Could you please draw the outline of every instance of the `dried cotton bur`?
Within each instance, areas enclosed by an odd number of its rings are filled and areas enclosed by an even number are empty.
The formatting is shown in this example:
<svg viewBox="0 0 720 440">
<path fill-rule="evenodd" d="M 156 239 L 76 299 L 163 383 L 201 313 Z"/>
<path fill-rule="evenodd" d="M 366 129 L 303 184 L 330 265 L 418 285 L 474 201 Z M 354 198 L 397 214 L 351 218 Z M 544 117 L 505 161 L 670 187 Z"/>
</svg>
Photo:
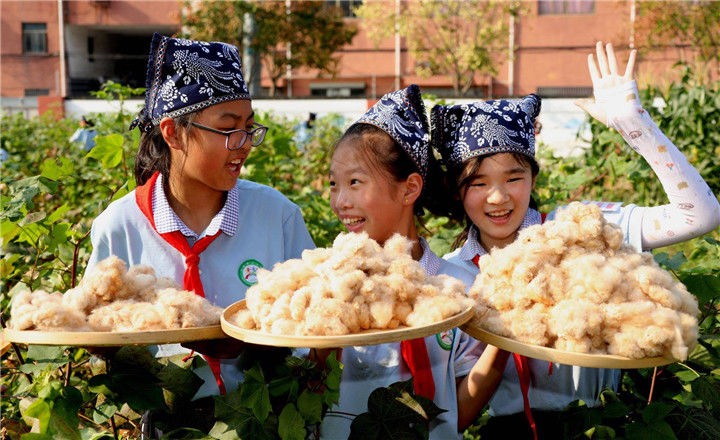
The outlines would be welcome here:
<svg viewBox="0 0 720 440">
<path fill-rule="evenodd" d="M 476 322 L 489 331 L 527 343 L 575 352 L 619 355 L 632 358 L 640 358 L 671 355 L 674 359 L 685 359 L 698 338 L 698 306 L 696 298 L 678 281 L 658 266 L 650 253 L 639 253 L 623 242 L 622 231 L 615 225 L 607 223 L 596 205 L 575 202 L 558 212 L 555 220 L 521 230 L 516 241 L 502 249 L 496 249 L 479 259 L 480 272 L 468 294 L 476 300 Z"/>
<path fill-rule="evenodd" d="M 222 308 L 213 305 L 203 298 L 181 288 L 174 280 L 157 276 L 150 266 L 132 266 L 128 271 L 124 262 L 114 255 L 98 263 L 94 270 L 83 278 L 79 285 L 63 294 L 58 292 L 49 293 L 42 290 L 18 292 L 13 298 L 10 326 L 17 330 L 94 331 L 142 331 L 210 326 L 219 324 Z"/>
<path fill-rule="evenodd" d="M 390 238 L 383 247 L 363 233 L 343 233 L 336 238 L 332 248 L 321 248 L 303 251 L 302 258 L 276 264 L 271 271 L 261 269 L 257 274 L 258 282 L 246 292 L 247 309 L 239 311 L 231 320 L 238 326 L 279 335 L 342 335 L 370 329 L 392 329 L 401 326 L 418 326 L 434 323 L 460 313 L 473 303 L 465 296 L 465 283 L 446 275 L 428 276 L 422 266 L 410 257 L 412 242 L 398 234 Z"/>
</svg>

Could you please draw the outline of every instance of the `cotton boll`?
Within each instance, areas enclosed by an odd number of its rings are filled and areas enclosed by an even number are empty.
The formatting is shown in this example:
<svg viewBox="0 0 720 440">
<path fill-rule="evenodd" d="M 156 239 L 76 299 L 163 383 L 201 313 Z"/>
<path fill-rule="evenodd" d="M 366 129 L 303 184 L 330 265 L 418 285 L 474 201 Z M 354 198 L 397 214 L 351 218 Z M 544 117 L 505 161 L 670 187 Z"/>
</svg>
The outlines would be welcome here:
<svg viewBox="0 0 720 440">
<path fill-rule="evenodd" d="M 290 319 L 281 318 L 274 321 L 271 326 L 269 333 L 277 335 L 296 335 L 300 322 Z"/>
<path fill-rule="evenodd" d="M 212 305 L 203 298 L 188 291 L 180 291 L 173 289 L 164 289 L 157 292 L 157 301 L 155 305 L 166 324 L 166 328 L 184 328 L 201 327 L 219 324 L 222 308 Z"/>
<path fill-rule="evenodd" d="M 304 319 L 305 312 L 310 302 L 311 296 L 311 291 L 304 286 L 293 293 L 289 304 L 289 308 L 291 317 L 294 320 L 300 321 Z"/>
<path fill-rule="evenodd" d="M 122 299 L 128 297 L 125 282 L 125 278 L 127 271 L 125 263 L 116 256 L 110 256 L 110 257 L 98 263 L 92 273 L 85 275 L 81 282 L 81 287 L 98 298 L 98 303 L 107 303 L 116 299 Z"/>
<path fill-rule="evenodd" d="M 511 331 L 518 339 L 524 342 L 536 345 L 545 345 L 551 341 L 547 334 L 547 325 L 546 323 L 547 309 L 543 304 L 536 304 L 529 309 L 516 309 L 511 312 Z"/>
<path fill-rule="evenodd" d="M 593 350 L 593 346 L 592 341 L 589 337 L 583 337 L 578 339 L 574 338 L 565 338 L 561 337 L 556 340 L 554 347 L 559 350 L 582 353 L 589 353 Z"/>
<path fill-rule="evenodd" d="M 362 287 L 363 283 L 367 277 L 363 271 L 359 270 L 353 270 L 353 271 L 342 275 L 333 277 L 330 281 L 330 289 L 332 290 L 332 294 L 334 298 L 344 301 L 348 301 L 355 296 L 356 292 Z"/>
<path fill-rule="evenodd" d="M 372 323 L 371 328 L 384 329 L 393 317 L 394 311 L 394 301 L 391 299 L 381 299 L 370 304 L 370 312 Z"/>
<path fill-rule="evenodd" d="M 331 250 L 324 248 L 318 248 L 314 249 L 307 249 L 302 252 L 302 259 L 309 267 L 313 267 L 327 261 L 331 254 Z"/>
<path fill-rule="evenodd" d="M 156 287 L 155 285 L 156 290 L 160 290 L 166 288 L 173 288 L 179 290 L 181 290 L 182 287 L 174 280 L 170 278 L 166 277 L 158 277 L 156 280 Z"/>
<path fill-rule="evenodd" d="M 139 265 L 137 266 L 132 266 L 128 271 L 125 278 L 126 285 L 126 289 L 130 297 L 151 300 L 154 296 L 157 282 L 157 278 L 153 269 L 148 266 Z"/>
<path fill-rule="evenodd" d="M 230 320 L 233 324 L 245 329 L 249 329 L 251 330 L 256 328 L 255 321 L 251 312 L 247 309 L 243 309 L 238 311 L 238 312 L 231 316 Z"/>
<path fill-rule="evenodd" d="M 372 322 L 372 318 L 369 305 L 367 304 L 362 296 L 356 296 L 353 300 L 351 305 L 357 316 L 359 325 L 361 330 L 366 330 L 371 328 Z"/>
<path fill-rule="evenodd" d="M 410 255 L 413 244 L 410 240 L 408 240 L 400 234 L 393 234 L 389 239 L 385 241 L 384 249 L 389 255 L 394 256 Z"/>
<path fill-rule="evenodd" d="M 81 287 L 79 286 L 68 290 L 63 296 L 62 300 L 65 305 L 70 308 L 85 314 L 92 310 L 98 303 L 98 299 L 97 296 Z"/>
</svg>

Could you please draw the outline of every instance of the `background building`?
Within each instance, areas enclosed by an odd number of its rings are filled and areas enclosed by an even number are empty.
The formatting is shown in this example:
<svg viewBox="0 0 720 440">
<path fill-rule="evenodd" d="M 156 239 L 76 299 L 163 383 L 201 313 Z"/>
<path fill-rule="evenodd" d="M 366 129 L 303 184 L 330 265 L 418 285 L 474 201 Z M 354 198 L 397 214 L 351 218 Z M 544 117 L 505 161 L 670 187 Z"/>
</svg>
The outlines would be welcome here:
<svg viewBox="0 0 720 440">
<path fill-rule="evenodd" d="M 153 32 L 172 34 L 179 31 L 183 1 L 65 1 L 61 0 L 35 1 L 2 0 L 1 4 L 2 28 L 0 51 L 0 93 L 5 108 L 21 98 L 32 101 L 37 96 L 68 98 L 86 97 L 104 81 L 111 80 L 138 87 L 142 86 L 150 38 Z M 499 65 L 497 76 L 476 78 L 469 97 L 512 96 L 537 93 L 545 97 L 564 97 L 587 96 L 591 89 L 585 59 L 596 40 L 611 41 L 626 49 L 631 41 L 633 1 L 542 0 L 523 2 L 526 12 L 511 23 L 509 35 L 515 49 L 513 55 Z M 389 38 L 376 47 L 352 13 L 352 6 L 359 4 L 358 0 L 332 1 L 344 9 L 347 21 L 357 25 L 359 31 L 352 43 L 341 51 L 342 60 L 336 77 L 319 77 L 315 72 L 298 69 L 280 83 L 280 94 L 289 97 L 366 97 L 372 99 L 396 88 L 417 82 L 425 91 L 441 96 L 451 96 L 453 91 L 447 78 L 440 76 L 421 78 L 415 75 L 413 61 L 402 40 Z M 643 61 L 645 70 L 664 70 L 678 59 L 670 51 L 650 54 Z M 263 78 L 262 87 L 269 87 L 269 78 Z"/>
</svg>

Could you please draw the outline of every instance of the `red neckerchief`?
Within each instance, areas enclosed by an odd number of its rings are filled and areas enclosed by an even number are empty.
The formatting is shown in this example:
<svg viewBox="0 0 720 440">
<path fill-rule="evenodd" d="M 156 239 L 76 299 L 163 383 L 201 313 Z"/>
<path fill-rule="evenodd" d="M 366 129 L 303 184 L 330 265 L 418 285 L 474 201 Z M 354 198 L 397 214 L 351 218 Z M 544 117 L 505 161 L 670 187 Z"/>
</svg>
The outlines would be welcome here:
<svg viewBox="0 0 720 440">
<path fill-rule="evenodd" d="M 530 370 L 529 367 L 527 357 L 512 352 L 514 362 L 519 379 L 519 383 L 523 399 L 524 412 L 533 433 L 534 440 L 538 440 L 536 424 L 533 417 L 529 401 L 528 393 L 531 382 Z M 479 261 L 480 255 L 476 255 L 472 260 L 475 265 L 479 267 Z M 547 215 L 546 213 L 541 213 L 541 223 L 545 222 Z M 551 375 L 553 371 L 553 365 L 550 361 L 548 374 Z"/>
<path fill-rule="evenodd" d="M 182 254 L 185 258 L 186 270 L 183 279 L 183 289 L 191 291 L 204 298 L 204 292 L 199 272 L 200 255 L 220 233 L 220 229 L 214 236 L 206 236 L 199 240 L 191 247 L 186 238 L 179 230 L 166 233 L 158 233 L 165 241 Z M 157 171 L 145 184 L 137 187 L 135 191 L 137 205 L 148 220 L 153 229 L 157 232 L 152 209 L 152 198 L 153 190 L 159 174 Z M 207 361 L 216 380 L 220 393 L 225 395 L 226 389 L 220 373 L 220 360 L 215 358 L 204 356 Z"/>
<path fill-rule="evenodd" d="M 415 394 L 420 395 L 429 399 L 433 400 L 435 393 L 435 386 L 432 374 L 431 366 L 424 338 L 418 338 L 411 340 L 401 341 L 401 354 L 412 375 Z"/>
</svg>

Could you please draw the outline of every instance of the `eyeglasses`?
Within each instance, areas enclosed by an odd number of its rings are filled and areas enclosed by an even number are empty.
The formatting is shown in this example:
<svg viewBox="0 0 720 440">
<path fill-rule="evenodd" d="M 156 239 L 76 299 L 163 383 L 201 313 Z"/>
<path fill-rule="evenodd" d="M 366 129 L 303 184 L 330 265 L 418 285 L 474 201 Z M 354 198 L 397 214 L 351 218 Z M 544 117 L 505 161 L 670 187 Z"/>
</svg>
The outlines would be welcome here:
<svg viewBox="0 0 720 440">
<path fill-rule="evenodd" d="M 252 147 L 258 147 L 263 141 L 268 129 L 268 127 L 258 124 L 254 124 L 256 127 L 249 131 L 241 129 L 226 131 L 219 130 L 193 122 L 190 124 L 201 129 L 226 136 L 225 147 L 231 151 L 240 149 L 246 142 L 249 135 Z"/>
</svg>

